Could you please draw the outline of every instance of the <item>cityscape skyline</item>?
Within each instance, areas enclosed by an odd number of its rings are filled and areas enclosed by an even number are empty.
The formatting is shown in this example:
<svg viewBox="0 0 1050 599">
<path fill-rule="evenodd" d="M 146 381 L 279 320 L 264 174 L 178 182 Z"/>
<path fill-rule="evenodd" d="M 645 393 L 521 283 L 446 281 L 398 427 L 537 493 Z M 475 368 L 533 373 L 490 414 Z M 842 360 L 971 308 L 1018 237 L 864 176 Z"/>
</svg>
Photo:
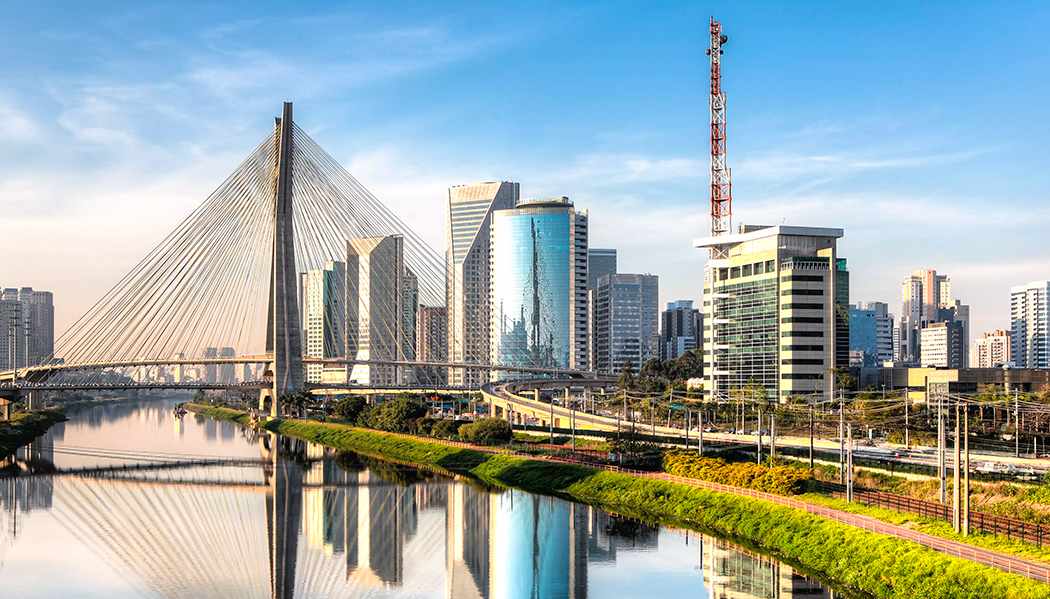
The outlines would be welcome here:
<svg viewBox="0 0 1050 599">
<path fill-rule="evenodd" d="M 290 21 L 296 30 L 319 25 L 317 15 L 334 13 L 331 25 L 355 43 L 331 59 L 312 41 L 293 52 L 251 34 L 265 23 L 266 6 L 237 15 L 192 6 L 177 20 L 161 6 L 138 10 L 111 8 L 94 17 L 75 7 L 61 17 L 20 6 L 3 27 L 13 42 L 4 52 L 15 68 L 0 96 L 5 159 L 14 167 L 0 178 L 11 243 L 0 277 L 56 293 L 56 334 L 73 322 L 217 185 L 270 114 L 273 97 L 290 95 L 296 66 L 328 75 L 293 95 L 314 115 L 306 125 L 362 181 L 438 249 L 444 232 L 430 225 L 442 216 L 447 187 L 477 180 L 526 180 L 525 198 L 566 194 L 592 211 L 592 246 L 619 248 L 621 272 L 649 272 L 663 278 L 660 302 L 699 298 L 705 253 L 691 249 L 691 240 L 706 233 L 706 10 L 672 3 L 638 15 L 628 4 L 515 12 L 520 28 L 450 45 L 459 34 L 477 33 L 476 23 L 502 23 L 509 17 L 473 4 L 445 16 L 423 10 L 408 15 L 365 5 L 352 14 L 316 7 Z M 724 74 L 729 109 L 728 158 L 737 188 L 734 223 L 824 225 L 846 229 L 841 251 L 851 259 L 852 299 L 895 303 L 899 279 L 924 267 L 952 273 L 956 294 L 971 305 L 973 332 L 1009 326 L 1009 287 L 1047 278 L 1045 226 L 1050 213 L 1038 207 L 1047 183 L 1035 166 L 1046 153 L 1037 142 L 1047 123 L 1035 110 L 1046 87 L 1022 56 L 1047 46 L 1036 33 L 1047 12 L 1033 3 L 995 14 L 956 4 L 859 14 L 845 9 L 800 5 L 792 11 L 761 10 L 761 3 L 714 7 L 729 33 Z M 450 109 L 477 89 L 465 80 L 505 63 L 526 82 L 547 81 L 571 91 L 591 84 L 595 92 L 580 98 L 558 94 L 557 111 L 544 99 L 522 99 L 503 89 L 473 103 L 470 116 Z M 602 41 L 604 33 L 636 26 L 635 57 Z M 430 107 L 407 101 L 382 102 L 420 84 L 436 91 Z M 271 62 L 283 66 L 286 83 L 252 82 L 252 74 Z M 982 250 L 991 232 L 1008 227 L 1023 243 Z M 568 42 L 564 65 L 544 72 L 551 40 Z M 1001 137 L 989 146 L 982 124 L 994 100 Z M 651 100 L 637 86 L 643 64 L 661 93 Z M 375 25 L 373 51 L 354 32 L 354 23 Z M 914 36 L 906 51 L 873 41 L 895 35 Z M 976 93 L 990 82 L 1002 89 L 1025 85 L 1025 94 Z M 631 68 L 613 82 L 602 66 L 619 60 Z M 380 61 L 398 38 L 411 40 L 396 60 Z M 855 69 L 834 69 L 844 62 L 860 65 L 869 81 L 858 81 Z M 79 57 L 59 65 L 43 58 L 46 42 L 53 57 Z M 1010 30 L 1010 36 L 982 38 L 989 27 Z M 369 73 L 341 81 L 349 64 Z M 996 182 L 976 177 L 975 172 L 999 172 Z M 110 35 L 130 22 L 136 34 Z M 573 55 L 577 43 L 593 49 L 590 54 Z M 785 59 L 802 50 L 808 64 Z M 41 227 L 52 232 L 47 244 L 40 244 Z M 790 32 L 802 22 L 806 37 Z M 623 99 L 603 98 L 616 88 Z"/>
</svg>

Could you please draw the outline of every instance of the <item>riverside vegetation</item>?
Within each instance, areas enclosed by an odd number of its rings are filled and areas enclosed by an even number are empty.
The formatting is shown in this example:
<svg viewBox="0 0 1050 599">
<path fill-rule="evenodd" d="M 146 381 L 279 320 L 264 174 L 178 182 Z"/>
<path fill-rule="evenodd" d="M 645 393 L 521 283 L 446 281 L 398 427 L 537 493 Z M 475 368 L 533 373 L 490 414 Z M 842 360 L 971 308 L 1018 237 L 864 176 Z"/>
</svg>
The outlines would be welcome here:
<svg viewBox="0 0 1050 599">
<path fill-rule="evenodd" d="M 0 458 L 5 458 L 11 455 L 19 448 L 31 442 L 37 437 L 44 434 L 53 424 L 67 420 L 61 409 L 48 409 L 18 414 L 12 417 L 9 427 L 0 427 Z"/>
<path fill-rule="evenodd" d="M 626 515 L 715 533 L 770 554 L 803 571 L 814 572 L 856 592 L 880 598 L 929 597 L 964 598 L 1050 598 L 1050 587 L 1024 578 L 947 556 L 913 543 L 860 530 L 795 509 L 745 497 L 673 483 L 596 470 L 580 466 L 532 460 L 356 429 L 277 419 L 261 425 L 267 430 L 336 448 L 473 476 L 487 482 L 575 499 Z M 211 417 L 248 424 L 249 415 L 232 410 L 194 406 L 194 410 Z"/>
</svg>

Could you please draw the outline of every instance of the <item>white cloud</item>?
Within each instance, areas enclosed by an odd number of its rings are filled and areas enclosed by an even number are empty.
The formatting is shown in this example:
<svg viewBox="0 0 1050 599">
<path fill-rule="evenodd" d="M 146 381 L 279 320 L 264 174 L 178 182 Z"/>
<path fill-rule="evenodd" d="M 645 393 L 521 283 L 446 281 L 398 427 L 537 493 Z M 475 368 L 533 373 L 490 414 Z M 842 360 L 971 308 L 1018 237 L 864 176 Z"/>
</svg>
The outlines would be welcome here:
<svg viewBox="0 0 1050 599">
<path fill-rule="evenodd" d="M 0 142 L 24 142 L 37 140 L 41 132 L 37 123 L 23 112 L 0 97 Z"/>
</svg>

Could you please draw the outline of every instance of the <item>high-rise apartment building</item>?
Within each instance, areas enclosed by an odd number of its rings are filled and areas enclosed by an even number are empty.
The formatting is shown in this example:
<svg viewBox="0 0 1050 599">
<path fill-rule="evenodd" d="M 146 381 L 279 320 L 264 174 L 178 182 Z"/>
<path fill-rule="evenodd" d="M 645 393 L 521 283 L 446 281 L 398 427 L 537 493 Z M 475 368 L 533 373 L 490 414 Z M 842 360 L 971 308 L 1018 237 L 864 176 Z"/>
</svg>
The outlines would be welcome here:
<svg viewBox="0 0 1050 599">
<path fill-rule="evenodd" d="M 969 367 L 974 368 L 994 368 L 1012 362 L 1011 351 L 1011 331 L 996 330 L 991 333 L 984 333 L 981 337 L 974 340 L 971 349 L 969 357 Z"/>
<path fill-rule="evenodd" d="M 1050 315 L 1050 281 L 1038 281 L 1011 288 L 1011 345 L 1013 361 L 1017 368 L 1050 368 L 1050 354 L 1048 354 L 1048 337 L 1050 337 L 1050 325 L 1047 320 Z"/>
<path fill-rule="evenodd" d="M 51 292 L 36 291 L 28 287 L 18 288 L 6 288 L 0 294 L 0 368 L 6 369 L 10 368 L 40 365 L 53 358 L 54 346 L 54 316 L 53 297 Z"/>
<path fill-rule="evenodd" d="M 417 336 L 416 359 L 423 362 L 443 363 L 448 361 L 448 340 L 447 307 L 433 307 L 420 305 L 418 310 L 416 330 Z M 447 381 L 447 368 L 423 367 L 416 367 L 416 378 L 422 385 L 444 385 Z"/>
<path fill-rule="evenodd" d="M 413 334 L 414 322 L 410 330 L 406 325 L 407 315 L 415 313 L 416 306 L 405 306 L 404 302 L 413 295 L 405 291 L 406 279 L 411 280 L 410 273 L 405 269 L 403 239 L 401 235 L 352 239 L 347 241 L 346 281 L 346 296 L 347 356 L 361 360 L 392 361 L 406 359 L 405 348 L 412 347 L 414 353 L 415 339 L 409 336 Z M 391 365 L 358 364 L 353 367 L 350 377 L 352 381 L 369 385 L 394 385 L 406 382 L 408 369 Z"/>
<path fill-rule="evenodd" d="M 303 343 L 306 356 L 312 358 L 338 358 L 346 356 L 347 346 L 347 287 L 347 276 L 346 263 L 339 261 L 329 261 L 322 268 L 314 269 L 302 274 L 301 309 L 303 313 L 300 322 L 304 328 Z M 306 381 L 311 382 L 322 382 L 324 365 L 315 363 L 306 364 Z M 342 370 L 345 379 L 345 366 Z"/>
<path fill-rule="evenodd" d="M 952 369 L 965 368 L 963 331 L 961 325 L 953 321 L 930 322 L 920 333 L 920 365 L 924 367 L 938 367 Z"/>
<path fill-rule="evenodd" d="M 921 362 L 921 331 L 931 323 L 942 322 L 953 322 L 959 326 L 963 347 L 963 361 L 967 363 L 969 323 L 969 307 L 956 300 L 952 300 L 950 280 L 946 275 L 938 275 L 935 270 L 924 269 L 906 277 L 902 284 L 902 307 L 898 332 L 899 340 L 899 352 L 896 358 L 905 362 Z"/>
<path fill-rule="evenodd" d="M 660 360 L 667 360 L 673 359 L 700 346 L 700 332 L 702 328 L 702 316 L 699 310 L 693 307 L 693 300 L 680 300 L 667 303 L 667 308 L 661 315 L 660 348 Z"/>
<path fill-rule="evenodd" d="M 889 312 L 889 305 L 883 302 L 871 301 L 860 301 L 855 304 L 855 309 L 873 312 L 875 321 L 875 365 L 894 360 L 894 339 L 895 323 L 894 314 Z M 852 332 L 851 334 L 851 345 L 852 343 Z"/>
<path fill-rule="evenodd" d="M 599 278 L 608 274 L 613 274 L 617 272 L 617 249 L 593 248 L 588 248 L 588 257 L 587 290 L 595 289 Z"/>
<path fill-rule="evenodd" d="M 598 372 L 609 373 L 619 372 L 628 360 L 636 373 L 648 360 L 659 357 L 659 281 L 656 275 L 616 273 L 602 276 L 590 296 L 594 299 L 589 308 L 592 336 L 590 343 L 592 369 Z"/>
<path fill-rule="evenodd" d="M 231 384 L 236 382 L 235 376 L 236 368 L 235 364 L 230 363 L 228 364 L 219 364 L 219 383 L 226 384 Z M 219 358 L 234 358 L 236 354 L 234 347 L 222 347 L 219 351 Z"/>
<path fill-rule="evenodd" d="M 487 363 L 490 356 L 490 231 L 491 215 L 494 210 L 513 209 L 519 200 L 519 184 L 514 182 L 493 182 L 453 187 L 448 190 L 448 211 L 446 240 L 448 329 L 449 361 L 461 363 Z M 488 377 L 484 372 L 461 369 L 450 369 L 449 384 L 479 387 Z"/>
<path fill-rule="evenodd" d="M 587 370 L 587 247 L 588 219 L 586 211 L 577 211 L 567 197 L 522 201 L 513 209 L 493 211 L 491 219 L 491 246 L 490 363 L 543 368 Z M 499 372 L 500 379 L 514 376 L 508 372 Z"/>
<path fill-rule="evenodd" d="M 772 398 L 802 395 L 830 395 L 833 388 L 831 368 L 849 365 L 849 275 L 845 260 L 837 256 L 836 241 L 844 234 L 841 229 L 788 226 L 744 226 L 735 234 L 699 239 L 693 244 L 699 248 L 726 247 L 728 258 L 710 260 L 705 272 L 704 295 L 704 347 L 706 375 L 705 395 L 726 398 L 737 390 L 758 385 Z"/>
</svg>

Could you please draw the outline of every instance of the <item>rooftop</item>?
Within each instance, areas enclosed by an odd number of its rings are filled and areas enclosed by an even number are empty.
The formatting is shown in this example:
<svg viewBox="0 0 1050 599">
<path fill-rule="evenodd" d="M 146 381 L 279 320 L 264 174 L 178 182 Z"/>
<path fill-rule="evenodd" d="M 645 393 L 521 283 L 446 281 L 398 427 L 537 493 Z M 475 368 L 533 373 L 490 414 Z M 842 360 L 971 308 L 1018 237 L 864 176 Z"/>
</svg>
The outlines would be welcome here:
<svg viewBox="0 0 1050 599">
<path fill-rule="evenodd" d="M 745 232 L 714 237 L 707 237 L 694 240 L 694 248 L 707 248 L 717 246 L 732 245 L 773 236 L 799 236 L 840 238 L 844 236 L 843 229 L 837 228 L 790 226 L 785 225 L 767 226 L 742 225 L 741 230 Z"/>
</svg>

